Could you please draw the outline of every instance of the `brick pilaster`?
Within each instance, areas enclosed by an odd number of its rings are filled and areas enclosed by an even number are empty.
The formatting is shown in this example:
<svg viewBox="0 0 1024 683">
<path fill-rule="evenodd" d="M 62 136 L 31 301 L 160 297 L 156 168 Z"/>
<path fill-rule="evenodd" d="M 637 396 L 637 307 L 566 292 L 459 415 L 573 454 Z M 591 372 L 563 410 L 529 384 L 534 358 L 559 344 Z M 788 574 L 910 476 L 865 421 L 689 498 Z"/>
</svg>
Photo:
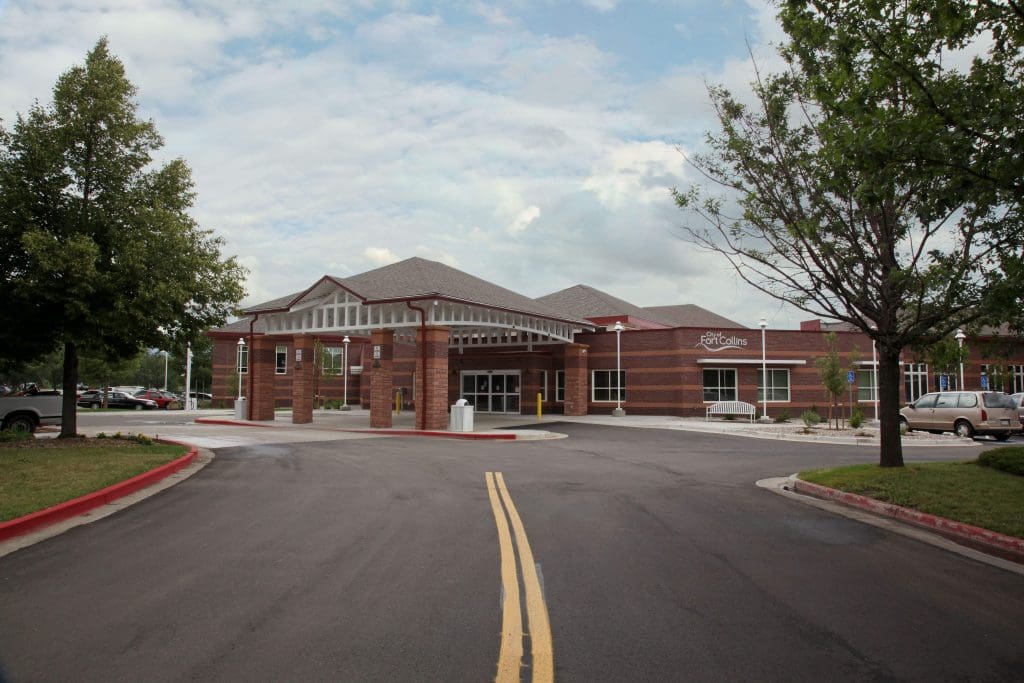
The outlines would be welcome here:
<svg viewBox="0 0 1024 683">
<path fill-rule="evenodd" d="M 316 365 L 314 357 L 314 341 L 312 337 L 305 335 L 295 335 L 293 339 L 292 350 L 293 358 L 291 359 L 293 376 L 292 383 L 292 423 L 297 424 L 306 424 L 313 422 L 314 382 L 314 374 Z"/>
<path fill-rule="evenodd" d="M 275 405 L 274 393 L 276 380 L 275 373 L 275 366 L 276 362 L 275 353 L 277 340 L 257 335 L 253 340 L 249 358 L 249 370 L 252 375 L 252 395 L 249 407 L 249 419 L 255 421 L 273 421 L 275 417 L 274 409 Z"/>
<path fill-rule="evenodd" d="M 580 344 L 566 344 L 564 354 L 565 376 L 564 409 L 564 415 L 580 416 L 587 415 L 588 411 L 589 378 L 588 365 L 588 346 Z"/>
<path fill-rule="evenodd" d="M 448 426 L 448 371 L 449 329 L 445 327 L 425 327 L 417 330 L 417 344 L 416 369 L 414 374 L 416 387 L 415 420 L 416 428 L 422 430 L 445 430 Z M 426 366 L 424 371 L 424 353 Z"/>
<path fill-rule="evenodd" d="M 363 372 L 370 371 L 370 428 L 388 428 L 392 427 L 393 384 L 392 379 L 394 336 L 394 332 L 390 330 L 377 330 L 372 333 L 372 343 L 368 368 L 365 364 Z M 380 358 L 373 358 L 374 352 L 378 347 L 380 351 Z"/>
</svg>

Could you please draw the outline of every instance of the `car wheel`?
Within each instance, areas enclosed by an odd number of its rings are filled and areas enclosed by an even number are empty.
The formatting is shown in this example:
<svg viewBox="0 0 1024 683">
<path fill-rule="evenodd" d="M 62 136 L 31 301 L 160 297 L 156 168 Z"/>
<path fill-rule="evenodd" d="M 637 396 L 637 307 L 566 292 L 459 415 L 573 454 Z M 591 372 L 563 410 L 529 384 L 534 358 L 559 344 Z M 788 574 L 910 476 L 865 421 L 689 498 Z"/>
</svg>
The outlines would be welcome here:
<svg viewBox="0 0 1024 683">
<path fill-rule="evenodd" d="M 7 419 L 3 426 L 3 430 L 9 430 L 14 432 L 33 433 L 35 429 L 35 424 L 32 418 L 24 415 L 17 415 Z"/>
<path fill-rule="evenodd" d="M 913 431 L 909 424 L 908 420 L 904 416 L 900 416 L 899 420 L 899 424 L 901 431 L 908 432 Z"/>
<path fill-rule="evenodd" d="M 954 426 L 954 431 L 956 435 L 962 438 L 972 438 L 974 435 L 974 430 L 971 424 L 965 420 L 958 420 Z"/>
<path fill-rule="evenodd" d="M 1010 434 L 996 434 L 994 435 L 993 435 L 996 441 L 1002 442 L 1006 442 L 1009 438 Z"/>
</svg>

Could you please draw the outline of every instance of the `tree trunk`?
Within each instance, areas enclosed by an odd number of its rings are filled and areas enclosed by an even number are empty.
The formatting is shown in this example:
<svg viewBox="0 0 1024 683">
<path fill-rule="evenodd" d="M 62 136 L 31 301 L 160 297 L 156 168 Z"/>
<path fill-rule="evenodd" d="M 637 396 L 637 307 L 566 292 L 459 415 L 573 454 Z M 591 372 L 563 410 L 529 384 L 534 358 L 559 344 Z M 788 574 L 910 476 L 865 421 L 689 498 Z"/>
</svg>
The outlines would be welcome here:
<svg viewBox="0 0 1024 683">
<path fill-rule="evenodd" d="M 59 438 L 77 437 L 77 397 L 78 375 L 78 357 L 77 348 L 73 342 L 66 342 L 64 347 L 63 374 L 62 422 Z"/>
<path fill-rule="evenodd" d="M 880 455 L 879 466 L 884 467 L 900 467 L 904 465 L 899 421 L 901 370 L 899 351 L 878 347 L 879 360 L 878 375 L 877 381 L 879 396 L 880 440 Z"/>
</svg>

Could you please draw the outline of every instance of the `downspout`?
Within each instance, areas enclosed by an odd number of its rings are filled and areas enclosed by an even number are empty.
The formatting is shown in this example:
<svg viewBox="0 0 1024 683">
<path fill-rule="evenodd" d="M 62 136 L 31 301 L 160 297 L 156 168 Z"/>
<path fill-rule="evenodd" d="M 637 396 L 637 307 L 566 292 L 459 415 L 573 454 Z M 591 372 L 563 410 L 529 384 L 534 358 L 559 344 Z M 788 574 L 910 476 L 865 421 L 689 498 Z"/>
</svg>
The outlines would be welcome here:
<svg viewBox="0 0 1024 683">
<path fill-rule="evenodd" d="M 252 402 L 253 378 L 254 373 L 253 371 L 255 355 L 253 346 L 254 326 L 258 318 L 258 313 L 256 313 L 250 322 L 250 326 L 248 342 L 249 353 L 248 364 L 248 388 L 246 400 L 246 414 L 245 419 L 251 422 Z"/>
<path fill-rule="evenodd" d="M 426 346 L 426 310 L 407 301 L 407 305 L 410 309 L 418 311 L 420 315 L 421 343 L 421 379 L 422 387 L 421 396 L 416 400 L 422 400 L 422 423 L 416 427 L 420 429 L 425 429 L 427 418 L 428 401 L 427 396 L 429 392 L 427 391 L 426 364 L 427 357 Z"/>
</svg>

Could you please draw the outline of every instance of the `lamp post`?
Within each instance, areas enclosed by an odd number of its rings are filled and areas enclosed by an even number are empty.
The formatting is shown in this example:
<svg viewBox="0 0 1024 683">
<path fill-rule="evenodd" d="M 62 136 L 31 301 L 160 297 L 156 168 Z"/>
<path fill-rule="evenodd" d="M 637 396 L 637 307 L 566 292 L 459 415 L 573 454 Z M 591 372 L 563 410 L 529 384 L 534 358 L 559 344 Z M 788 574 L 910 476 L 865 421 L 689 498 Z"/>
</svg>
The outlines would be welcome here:
<svg viewBox="0 0 1024 683">
<path fill-rule="evenodd" d="M 612 415 L 620 417 L 626 415 L 621 406 L 621 334 L 624 328 L 621 322 L 617 320 L 613 329 L 616 334 L 616 390 L 616 406 Z"/>
<path fill-rule="evenodd" d="M 761 330 L 762 352 L 762 413 L 761 420 L 768 420 L 767 411 L 767 384 L 766 361 L 766 333 L 767 321 L 762 317 L 758 323 Z"/>
<path fill-rule="evenodd" d="M 878 368 L 876 350 L 876 342 L 873 337 L 872 342 L 872 390 L 874 409 L 874 419 L 876 423 L 878 420 Z"/>
<path fill-rule="evenodd" d="M 162 351 L 165 359 L 165 367 L 163 387 L 163 391 L 167 391 L 168 377 L 168 358 L 169 354 L 166 350 Z"/>
<path fill-rule="evenodd" d="M 955 338 L 957 340 L 959 352 L 958 354 L 959 358 L 959 365 L 960 383 L 958 389 L 963 390 L 964 388 L 964 375 L 963 352 L 963 346 L 966 335 L 961 327 L 956 333 Z"/>
<path fill-rule="evenodd" d="M 238 357 L 237 361 L 238 379 L 238 388 L 237 397 L 242 398 L 242 354 L 245 349 L 245 339 L 241 337 L 237 341 Z"/>
<path fill-rule="evenodd" d="M 347 335 L 342 339 L 343 347 L 343 404 L 340 410 L 345 411 L 351 410 L 347 403 L 348 370 L 348 347 L 350 343 L 350 339 Z"/>
</svg>

